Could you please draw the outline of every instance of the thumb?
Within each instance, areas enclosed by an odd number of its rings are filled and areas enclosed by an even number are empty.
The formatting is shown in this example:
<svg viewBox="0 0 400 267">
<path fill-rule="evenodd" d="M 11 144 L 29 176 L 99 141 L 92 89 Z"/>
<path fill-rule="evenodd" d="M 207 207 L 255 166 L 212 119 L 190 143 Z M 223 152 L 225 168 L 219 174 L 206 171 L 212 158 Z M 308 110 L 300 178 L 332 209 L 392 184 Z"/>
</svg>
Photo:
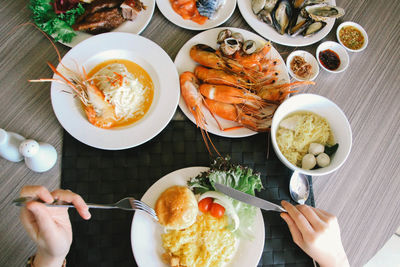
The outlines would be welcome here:
<svg viewBox="0 0 400 267">
<path fill-rule="evenodd" d="M 36 222 L 37 226 L 38 233 L 46 233 L 53 234 L 56 229 L 56 225 L 52 217 L 44 204 L 37 202 L 31 202 L 26 205 L 26 207 L 32 214 Z"/>
</svg>

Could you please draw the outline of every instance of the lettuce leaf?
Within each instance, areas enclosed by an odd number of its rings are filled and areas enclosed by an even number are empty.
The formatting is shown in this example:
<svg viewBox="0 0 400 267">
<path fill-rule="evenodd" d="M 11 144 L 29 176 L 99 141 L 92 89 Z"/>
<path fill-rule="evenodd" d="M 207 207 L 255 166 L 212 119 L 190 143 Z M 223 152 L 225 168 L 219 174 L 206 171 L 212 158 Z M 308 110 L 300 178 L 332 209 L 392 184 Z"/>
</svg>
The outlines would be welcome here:
<svg viewBox="0 0 400 267">
<path fill-rule="evenodd" d="M 211 165 L 210 170 L 204 172 L 188 181 L 188 185 L 196 194 L 200 193 L 201 194 L 210 191 L 216 191 L 213 183 L 220 183 L 254 196 L 256 190 L 259 191 L 263 188 L 259 173 L 256 173 L 250 168 L 231 163 L 229 158 L 217 158 Z M 250 239 L 254 238 L 252 228 L 254 222 L 257 208 L 239 201 L 230 198 L 237 214 L 239 215 L 240 223 L 238 230 L 234 232 L 240 237 Z"/>
<path fill-rule="evenodd" d="M 78 4 L 76 7 L 69 10 L 64 13 L 56 14 L 53 7 L 53 0 L 30 0 L 30 5 L 29 7 L 32 11 L 32 18 L 35 24 L 41 29 L 48 34 L 53 36 L 56 41 L 62 40 L 62 42 L 69 43 L 76 34 L 76 33 L 72 28 L 73 23 L 74 25 L 76 19 L 79 15 L 83 14 L 85 10 L 81 4 Z"/>
</svg>

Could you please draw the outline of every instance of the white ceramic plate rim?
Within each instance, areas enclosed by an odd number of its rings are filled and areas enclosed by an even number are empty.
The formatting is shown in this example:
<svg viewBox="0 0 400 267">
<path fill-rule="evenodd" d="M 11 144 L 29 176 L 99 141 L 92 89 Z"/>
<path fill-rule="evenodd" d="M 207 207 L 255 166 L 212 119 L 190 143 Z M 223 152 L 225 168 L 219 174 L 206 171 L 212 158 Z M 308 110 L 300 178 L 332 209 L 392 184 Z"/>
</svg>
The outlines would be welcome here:
<svg viewBox="0 0 400 267">
<path fill-rule="evenodd" d="M 186 42 L 184 46 L 179 51 L 175 59 L 175 64 L 179 74 L 180 74 L 186 71 L 194 71 L 194 69 L 198 64 L 190 58 L 189 53 L 191 47 L 196 44 L 201 43 L 206 44 L 212 47 L 216 48 L 217 44 L 216 43 L 217 37 L 219 32 L 224 29 L 229 29 L 234 32 L 239 32 L 243 35 L 245 39 L 251 39 L 261 43 L 267 42 L 265 39 L 251 32 L 242 29 L 229 27 L 222 27 L 205 31 L 198 34 Z M 245 137 L 257 134 L 257 132 L 244 128 L 227 131 L 221 131 L 209 112 L 204 106 L 202 111 L 205 115 L 207 123 L 207 130 L 211 133 L 220 136 L 234 138 L 238 138 Z M 289 77 L 284 60 L 282 58 L 277 50 L 272 46 L 270 54 L 281 61 L 277 68 L 280 74 L 279 79 L 277 83 L 289 82 Z M 182 97 L 180 97 L 179 106 L 183 112 L 192 122 L 196 124 L 194 117 L 187 107 Z M 217 117 L 224 128 L 238 126 L 237 122 L 230 121 Z"/>
<path fill-rule="evenodd" d="M 346 49 L 351 52 L 360 52 L 364 50 L 367 47 L 368 43 L 368 36 L 365 30 L 362 26 L 357 23 L 349 21 L 348 21 L 340 24 L 337 29 L 336 34 L 337 39 L 340 44 L 341 45 Z M 364 38 L 364 44 L 361 48 L 357 50 L 351 49 L 345 46 L 341 41 L 339 37 L 339 33 L 341 29 L 342 28 L 346 26 L 352 26 L 357 28 L 363 34 Z"/>
<path fill-rule="evenodd" d="M 191 30 L 195 30 L 199 31 L 208 29 L 216 27 L 227 21 L 230 18 L 234 11 L 236 6 L 236 0 L 226 0 L 223 6 L 218 10 L 215 18 L 207 20 L 203 25 L 198 24 L 190 20 L 185 20 L 178 14 L 173 10 L 169 0 L 156 0 L 157 5 L 162 14 L 171 22 L 176 25 L 183 28 Z"/>
<path fill-rule="evenodd" d="M 289 74 L 294 78 L 299 81 L 312 81 L 318 76 L 319 72 L 319 65 L 315 57 L 310 53 L 304 50 L 295 50 L 287 57 L 286 64 Z M 313 69 L 314 73 L 309 79 L 305 79 L 301 78 L 294 74 L 290 66 L 290 61 L 291 63 L 293 56 L 301 56 L 304 58 L 309 58 L 304 60 L 310 64 L 311 64 Z M 311 60 L 313 62 L 310 62 L 310 58 Z"/>
<path fill-rule="evenodd" d="M 274 116 L 271 128 L 271 137 L 274 150 L 278 157 L 281 161 L 285 165 L 290 169 L 307 175 L 316 176 L 320 176 L 329 174 L 335 171 L 341 167 L 347 159 L 350 153 L 352 144 L 352 132 L 350 124 L 346 116 L 342 110 L 332 101 L 325 97 L 319 95 L 313 94 L 299 94 L 288 98 L 285 102 L 284 101 L 274 114 L 279 114 L 281 108 L 282 110 L 287 105 L 293 105 L 293 101 L 301 101 L 305 102 L 304 100 L 309 97 L 327 102 L 336 109 L 337 113 L 341 118 L 344 122 L 345 127 L 341 130 L 346 131 L 345 135 L 349 136 L 348 147 L 343 156 L 341 162 L 334 167 L 330 166 L 324 168 L 320 168 L 315 170 L 307 170 L 297 167 L 287 160 L 280 150 L 277 144 L 276 138 L 276 134 L 278 123 L 281 121 Z M 310 110 L 307 108 L 295 109 L 299 111 L 304 110 Z M 342 148 L 339 142 L 339 149 L 342 149 L 343 145 L 342 143 Z M 286 114 L 286 116 L 292 113 L 296 111 Z"/>
<path fill-rule="evenodd" d="M 291 37 L 287 34 L 281 35 L 275 31 L 273 27 L 257 19 L 257 16 L 253 12 L 251 6 L 251 0 L 238 0 L 238 6 L 241 13 L 243 17 L 253 30 L 254 30 L 262 36 L 276 43 L 283 45 L 295 47 L 305 46 L 310 45 L 319 41 L 325 37 L 329 33 L 333 27 L 336 19 L 327 19 L 327 24 L 321 31 L 309 37 L 304 38 L 302 35 Z M 329 3 L 336 5 L 335 0 L 330 0 Z"/>
<path fill-rule="evenodd" d="M 142 10 L 138 15 L 134 21 L 126 21 L 118 27 L 112 30 L 111 32 L 122 32 L 135 34 L 139 34 L 146 28 L 150 21 L 153 15 L 155 7 L 155 0 L 141 0 L 146 7 L 146 10 Z M 95 35 L 80 31 L 76 31 L 76 35 L 70 43 L 59 42 L 71 48 L 75 46 L 79 43 Z"/>
<path fill-rule="evenodd" d="M 157 135 L 171 120 L 176 110 L 180 94 L 179 85 L 179 78 L 174 64 L 166 52 L 154 42 L 136 34 L 114 32 L 97 35 L 82 42 L 70 50 L 62 59 L 62 63 L 66 66 L 72 68 L 77 65 L 84 66 L 88 72 L 96 65 L 109 59 L 128 59 L 138 64 L 148 72 L 154 82 L 154 98 L 149 110 L 142 119 L 129 126 L 110 129 L 101 129 L 89 123 L 78 100 L 66 92 L 71 92 L 70 88 L 62 84 L 53 82 L 51 86 L 51 98 L 53 109 L 57 118 L 64 129 L 79 141 L 93 147 L 110 150 L 125 149 L 140 145 Z"/>
<path fill-rule="evenodd" d="M 134 256 L 139 267 L 168 267 L 162 262 L 161 255 L 165 252 L 162 247 L 161 236 L 163 232 L 163 228 L 148 215 L 137 211 L 134 216 L 131 227 L 131 243 Z M 257 266 L 261 257 L 263 250 L 265 238 L 265 227 L 261 210 L 257 208 L 256 218 L 254 226 L 255 237 L 254 240 L 238 240 L 238 248 L 233 258 L 225 267 L 241 267 L 246 266 L 250 267 Z M 154 208 L 157 199 L 161 193 L 169 187 L 176 185 L 186 186 L 188 179 L 196 176 L 200 173 L 209 169 L 206 167 L 190 167 L 175 171 L 166 175 L 160 179 L 149 188 L 143 196 L 141 200 L 150 206 Z"/>
</svg>

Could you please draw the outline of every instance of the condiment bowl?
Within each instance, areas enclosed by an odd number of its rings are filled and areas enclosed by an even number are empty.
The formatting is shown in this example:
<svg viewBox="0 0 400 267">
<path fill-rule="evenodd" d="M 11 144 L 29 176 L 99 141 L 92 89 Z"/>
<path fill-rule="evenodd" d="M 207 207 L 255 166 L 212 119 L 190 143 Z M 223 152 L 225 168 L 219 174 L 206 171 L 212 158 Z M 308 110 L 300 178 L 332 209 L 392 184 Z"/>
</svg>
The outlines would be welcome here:
<svg viewBox="0 0 400 267">
<path fill-rule="evenodd" d="M 345 48 L 338 43 L 336 42 L 331 41 L 327 41 L 322 43 L 318 46 L 316 53 L 316 57 L 320 66 L 325 70 L 331 73 L 338 73 L 342 72 L 348 67 L 349 63 L 349 56 Z M 327 68 L 322 64 L 320 59 L 319 56 L 322 51 L 328 50 L 328 49 L 333 51 L 334 52 L 338 55 L 340 60 L 340 64 L 338 68 L 334 70 L 331 70 Z"/>
<path fill-rule="evenodd" d="M 299 81 L 311 81 L 315 79 L 318 76 L 319 72 L 319 67 L 318 63 L 316 59 L 313 55 L 306 51 L 302 50 L 297 50 L 295 51 L 294 51 L 287 57 L 286 64 L 289 74 L 294 78 Z M 292 61 L 295 56 L 299 56 L 304 58 L 304 60 L 312 66 L 311 70 L 311 74 L 309 77 L 303 78 L 300 77 L 295 74 L 291 68 L 291 65 L 290 65 Z"/>
<path fill-rule="evenodd" d="M 350 125 L 343 111 L 332 101 L 322 96 L 314 94 L 298 94 L 287 99 L 279 106 L 274 115 L 271 127 L 271 137 L 274 150 L 276 154 L 283 164 L 292 170 L 308 175 L 319 176 L 331 173 L 338 169 L 346 160 L 350 152 L 352 144 L 352 133 Z M 324 118 L 328 121 L 336 143 L 339 144 L 338 150 L 332 155 L 330 164 L 327 167 L 309 170 L 306 170 L 296 166 L 287 160 L 278 147 L 276 136 L 280 122 L 289 115 L 302 111 L 312 112 Z"/>
<path fill-rule="evenodd" d="M 349 22 L 344 22 L 339 25 L 336 32 L 337 39 L 340 44 L 347 50 L 353 52 L 359 52 L 363 50 L 367 47 L 368 43 L 368 36 L 366 32 L 363 28 L 363 27 L 358 24 L 354 22 L 348 21 Z M 359 49 L 351 49 L 345 46 L 342 42 L 340 38 L 340 34 L 339 33 L 342 28 L 346 26 L 352 26 L 359 30 L 363 36 L 364 38 L 364 42 L 363 46 Z"/>
</svg>

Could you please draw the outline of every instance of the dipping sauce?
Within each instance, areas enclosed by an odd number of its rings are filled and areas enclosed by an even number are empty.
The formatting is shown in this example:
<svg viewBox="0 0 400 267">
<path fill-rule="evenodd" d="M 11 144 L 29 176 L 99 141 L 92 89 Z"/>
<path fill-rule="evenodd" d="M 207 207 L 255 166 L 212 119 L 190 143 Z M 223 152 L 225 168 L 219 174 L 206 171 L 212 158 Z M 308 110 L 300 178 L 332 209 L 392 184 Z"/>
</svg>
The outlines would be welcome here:
<svg viewBox="0 0 400 267">
<path fill-rule="evenodd" d="M 353 50 L 357 50 L 361 48 L 364 44 L 365 40 L 363 35 L 356 27 L 352 26 L 346 26 L 342 28 L 341 28 L 339 32 L 339 37 L 341 42 L 348 48 Z"/>
<path fill-rule="evenodd" d="M 340 59 L 337 53 L 329 49 L 325 50 L 324 50 L 319 53 L 319 59 L 323 66 L 328 69 L 331 70 L 337 70 L 340 65 Z"/>
<path fill-rule="evenodd" d="M 311 77 L 312 75 L 312 66 L 308 63 L 307 63 L 303 57 L 299 56 L 294 56 L 290 63 L 290 67 L 294 74 L 299 77 L 303 79 L 306 79 Z"/>
</svg>

